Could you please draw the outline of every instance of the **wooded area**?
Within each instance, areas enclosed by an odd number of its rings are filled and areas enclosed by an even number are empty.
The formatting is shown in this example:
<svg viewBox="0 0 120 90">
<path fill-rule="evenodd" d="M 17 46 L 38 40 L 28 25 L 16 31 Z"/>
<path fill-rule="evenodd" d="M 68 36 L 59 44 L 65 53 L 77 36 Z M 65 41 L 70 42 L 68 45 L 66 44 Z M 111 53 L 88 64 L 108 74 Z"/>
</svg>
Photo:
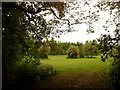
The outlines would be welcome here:
<svg viewBox="0 0 120 90">
<path fill-rule="evenodd" d="M 120 14 L 120 9 L 119 11 L 120 3 L 120 2 L 100 2 L 93 6 L 97 10 L 93 12 L 89 11 L 90 15 L 87 16 L 81 11 L 80 17 L 75 19 L 75 18 L 77 14 L 69 16 L 72 18 L 68 19 L 64 18 L 67 12 L 67 14 L 69 13 L 69 9 L 77 9 L 75 8 L 80 7 L 82 6 L 77 5 L 77 1 L 69 3 L 70 2 L 2 2 L 2 38 L 2 66 L 3 90 L 10 90 L 8 89 L 15 90 L 21 90 L 25 86 L 29 86 L 38 82 L 41 82 L 47 78 L 56 74 L 57 74 L 57 72 L 52 66 L 48 65 L 43 65 L 41 62 L 41 58 L 49 58 L 49 55 L 67 55 L 66 58 L 84 58 L 91 57 L 91 58 L 98 55 L 101 55 L 101 60 L 105 62 L 108 58 L 113 58 L 112 67 L 109 72 L 109 76 L 113 79 L 111 81 L 114 88 L 115 89 L 119 89 L 120 83 L 120 47 L 118 43 L 120 39 L 119 28 L 118 28 L 120 24 L 117 20 L 117 19 Z M 53 37 L 51 40 L 47 40 L 51 35 L 55 37 L 60 37 L 60 35 L 65 33 L 74 32 L 72 28 L 73 25 L 78 24 L 84 23 L 88 25 L 89 27 L 87 31 L 86 32 L 90 33 L 94 33 L 95 32 L 93 23 L 99 21 L 99 17 L 98 12 L 102 11 L 109 11 L 110 15 L 114 15 L 114 17 L 112 21 L 108 19 L 103 27 L 106 31 L 110 32 L 110 29 L 108 29 L 109 25 L 113 25 L 112 23 L 113 21 L 116 27 L 114 31 L 114 36 L 108 35 L 102 35 L 99 39 L 91 41 L 86 41 L 86 43 L 84 44 L 80 42 L 75 43 L 71 43 L 67 42 L 66 43 L 60 42 L 55 41 Z M 49 21 L 45 20 L 45 16 L 49 15 L 52 14 L 54 18 Z M 90 2 L 85 1 L 84 3 L 83 1 L 84 6 L 88 7 L 91 5 Z M 64 25 L 66 26 L 65 30 L 64 30 L 59 29 Z M 73 19 L 73 21 L 70 20 Z M 113 11 L 116 10 L 115 12 Z"/>
</svg>

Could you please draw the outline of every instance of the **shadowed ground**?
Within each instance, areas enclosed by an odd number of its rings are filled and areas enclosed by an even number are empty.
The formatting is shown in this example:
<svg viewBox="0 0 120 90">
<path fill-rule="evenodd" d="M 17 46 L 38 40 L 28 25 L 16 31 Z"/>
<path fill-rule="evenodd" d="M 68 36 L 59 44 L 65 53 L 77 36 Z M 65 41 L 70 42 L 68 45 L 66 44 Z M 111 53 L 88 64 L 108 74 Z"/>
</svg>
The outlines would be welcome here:
<svg viewBox="0 0 120 90">
<path fill-rule="evenodd" d="M 110 88 L 111 84 L 109 76 L 108 78 L 107 75 L 102 72 L 92 71 L 89 72 L 85 72 L 72 74 L 69 75 L 65 73 L 59 74 L 55 76 L 50 78 L 50 79 L 37 84 L 38 85 L 34 85 L 28 88 L 31 90 L 42 88 Z"/>
</svg>

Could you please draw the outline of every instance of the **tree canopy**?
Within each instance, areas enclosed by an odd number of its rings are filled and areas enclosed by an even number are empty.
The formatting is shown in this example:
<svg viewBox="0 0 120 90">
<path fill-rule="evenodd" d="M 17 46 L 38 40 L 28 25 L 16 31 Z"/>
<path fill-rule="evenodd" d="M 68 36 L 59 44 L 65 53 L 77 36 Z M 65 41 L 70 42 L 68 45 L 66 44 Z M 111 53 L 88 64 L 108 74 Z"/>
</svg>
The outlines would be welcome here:
<svg viewBox="0 0 120 90">
<path fill-rule="evenodd" d="M 84 54 L 89 57 L 89 56 L 92 57 L 94 55 L 98 55 L 99 51 L 98 49 L 96 40 L 92 40 L 94 41 L 87 42 L 85 43 L 84 48 Z"/>
<path fill-rule="evenodd" d="M 42 72 L 44 74 L 46 73 L 48 76 L 54 73 L 53 68 L 49 67 L 48 68 L 49 70 L 45 71 L 47 72 L 42 71 L 46 69 L 43 67 L 42 66 L 43 70 L 38 67 L 37 68 L 38 63 L 34 65 L 28 64 L 31 62 L 34 64 L 34 62 L 40 62 L 33 58 L 36 58 L 37 52 L 36 52 L 39 47 L 40 44 L 43 44 L 43 38 L 47 37 L 50 35 L 51 31 L 50 27 L 46 21 L 45 18 L 42 17 L 45 15 L 41 14 L 44 10 L 44 12 L 48 10 L 52 12 L 54 15 L 57 19 L 57 17 L 52 8 L 52 7 L 56 9 L 58 11 L 60 18 L 64 14 L 62 8 L 63 7 L 64 9 L 64 3 L 59 3 L 60 7 L 56 7 L 58 3 L 48 3 L 22 2 L 3 2 L 2 5 L 2 20 L 3 30 L 2 34 L 3 38 L 3 44 L 2 42 L 3 48 L 3 59 L 2 66 L 3 84 L 3 88 L 6 89 L 10 89 L 12 84 L 16 84 L 21 85 L 25 84 L 27 82 L 24 82 L 27 78 L 30 78 L 26 81 L 30 83 L 30 81 L 28 80 L 31 80 L 31 84 L 33 80 L 34 81 L 37 76 L 41 78 L 42 77 L 46 77 L 46 75 L 41 76 Z M 27 63 L 25 62 L 19 66 L 17 63 L 22 60 L 23 56 L 25 58 L 24 56 L 28 56 L 30 58 L 26 58 Z M 39 71 L 38 73 L 34 72 L 33 73 L 28 75 L 27 73 L 32 71 L 32 69 L 36 69 L 35 70 L 39 69 Z M 40 52 L 42 48 L 43 50 L 43 45 L 42 47 L 41 45 Z M 48 75 L 48 72 L 50 72 L 52 73 Z M 39 12 L 39 15 L 35 15 L 38 14 Z M 48 54 L 48 53 L 49 52 L 45 53 Z M 27 68 L 26 69 L 26 70 L 23 69 Z M 21 80 L 18 79 L 21 78 Z M 18 86 L 16 85 L 15 85 L 16 87 Z M 61 10 L 60 8 L 61 6 Z"/>
</svg>

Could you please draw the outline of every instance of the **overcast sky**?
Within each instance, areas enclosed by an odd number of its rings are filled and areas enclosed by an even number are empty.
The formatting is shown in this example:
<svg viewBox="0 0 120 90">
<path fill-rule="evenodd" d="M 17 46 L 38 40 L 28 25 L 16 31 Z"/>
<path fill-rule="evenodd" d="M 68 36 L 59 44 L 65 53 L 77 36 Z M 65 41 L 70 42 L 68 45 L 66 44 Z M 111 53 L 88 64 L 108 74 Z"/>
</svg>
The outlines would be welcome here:
<svg viewBox="0 0 120 90">
<path fill-rule="evenodd" d="M 85 43 L 87 39 L 89 41 L 90 41 L 94 39 L 99 38 L 101 34 L 109 34 L 113 35 L 113 33 L 112 33 L 114 29 L 114 26 L 113 29 L 112 28 L 110 33 L 108 33 L 108 32 L 101 29 L 102 30 L 96 30 L 95 33 L 90 33 L 89 35 L 86 31 L 86 28 L 84 24 L 80 26 L 77 26 L 74 28 L 79 29 L 78 31 L 65 34 L 66 35 L 61 35 L 60 38 L 55 38 L 55 40 L 63 42 L 80 42 Z"/>
<path fill-rule="evenodd" d="M 100 37 L 101 34 L 105 34 L 109 34 L 113 35 L 113 30 L 115 30 L 115 26 L 113 25 L 114 26 L 107 28 L 111 30 L 110 31 L 109 33 L 108 32 L 104 30 L 102 26 L 104 25 L 106 20 L 108 19 L 112 19 L 111 18 L 108 12 L 104 12 L 102 11 L 100 12 L 101 20 L 100 18 L 99 22 L 95 23 L 95 29 L 96 27 L 95 33 L 90 33 L 89 35 L 86 31 L 87 27 L 85 24 L 75 25 L 74 24 L 74 29 L 79 31 L 68 33 L 64 34 L 66 35 L 61 35 L 60 38 L 55 38 L 55 40 L 63 42 L 80 42 L 85 43 L 87 39 L 89 41 Z M 83 6 L 83 8 L 87 10 L 88 8 Z M 72 10 L 71 12 L 73 13 L 75 11 Z M 46 18 L 50 19 L 50 15 L 49 17 Z M 95 1 L 94 3 L 90 3 L 92 4 L 96 3 Z M 94 8 L 91 9 L 94 10 Z"/>
</svg>

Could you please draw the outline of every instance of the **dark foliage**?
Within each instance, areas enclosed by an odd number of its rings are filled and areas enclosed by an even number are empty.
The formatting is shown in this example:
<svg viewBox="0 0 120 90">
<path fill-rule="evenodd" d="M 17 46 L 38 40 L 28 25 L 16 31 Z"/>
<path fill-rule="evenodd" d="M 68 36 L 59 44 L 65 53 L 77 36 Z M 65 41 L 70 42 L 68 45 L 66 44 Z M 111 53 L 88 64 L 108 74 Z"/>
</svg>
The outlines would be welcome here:
<svg viewBox="0 0 120 90">
<path fill-rule="evenodd" d="M 21 88 L 25 85 L 34 83 L 36 80 L 36 78 L 41 78 L 37 80 L 39 80 L 43 79 L 52 75 L 55 74 L 55 73 L 52 67 L 50 66 L 45 65 L 41 65 L 39 61 L 38 62 L 37 52 L 36 52 L 39 47 L 40 47 L 43 38 L 49 36 L 50 32 L 50 28 L 48 27 L 44 18 L 43 19 L 43 15 L 34 15 L 42 11 L 50 10 L 55 16 L 54 10 L 50 9 L 47 8 L 52 7 L 53 7 L 57 9 L 59 12 L 59 16 L 62 17 L 64 16 L 63 9 L 64 9 L 64 3 L 60 3 L 61 7 L 63 6 L 63 8 L 56 7 L 56 5 L 52 3 L 42 3 L 44 4 L 38 3 L 37 4 L 30 2 L 29 6 L 28 3 L 29 2 L 18 2 L 20 3 L 14 2 L 5 2 L 3 3 L 2 4 L 2 29 L 3 27 L 2 35 L 3 39 L 2 37 L 3 42 L 2 45 L 3 50 L 2 54 L 3 59 L 2 64 L 2 76 L 3 81 L 2 86 L 3 84 L 3 90 L 9 90 L 9 89 L 13 90 L 13 89 L 17 90 Z M 23 57 L 24 57 L 25 58 L 25 62 L 21 64 L 20 63 Z M 43 5 L 41 9 L 37 7 L 40 5 Z M 35 11 L 36 7 L 39 10 Z M 29 58 L 26 58 L 23 56 L 27 56 Z M 58 10 L 62 10 L 63 11 L 60 11 Z M 35 6 L 35 8 L 32 7 Z"/>
<path fill-rule="evenodd" d="M 102 61 L 106 61 L 109 57 L 113 58 L 114 62 L 113 60 L 112 66 L 110 70 L 109 74 L 112 78 L 112 82 L 115 90 L 118 90 L 120 85 L 120 46 L 118 45 L 118 41 L 119 37 L 116 36 L 118 36 L 116 32 L 115 38 L 114 38 L 109 35 L 102 35 L 100 39 L 98 39 L 99 43 L 100 41 L 99 48 L 101 51 L 101 53 L 104 55 L 101 56 L 102 60 Z"/>
</svg>

